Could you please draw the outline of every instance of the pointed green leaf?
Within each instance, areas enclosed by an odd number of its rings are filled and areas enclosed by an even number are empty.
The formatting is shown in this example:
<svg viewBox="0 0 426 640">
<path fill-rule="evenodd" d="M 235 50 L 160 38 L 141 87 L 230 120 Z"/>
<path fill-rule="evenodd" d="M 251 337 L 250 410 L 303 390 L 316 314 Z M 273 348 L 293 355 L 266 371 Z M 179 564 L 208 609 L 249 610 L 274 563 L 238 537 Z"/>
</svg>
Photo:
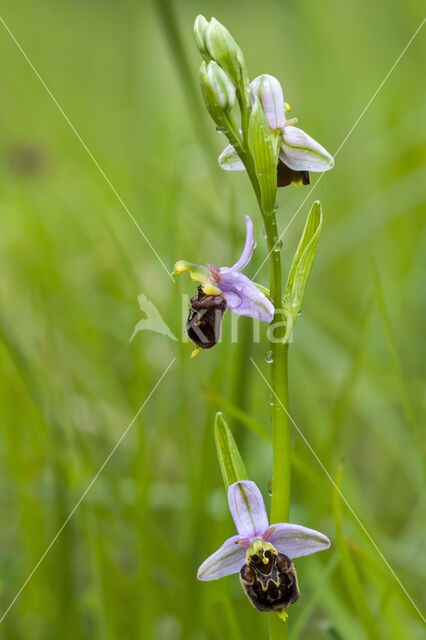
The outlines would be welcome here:
<svg viewBox="0 0 426 640">
<path fill-rule="evenodd" d="M 244 480 L 248 480 L 248 476 L 242 459 L 232 434 L 225 421 L 221 412 L 217 412 L 215 420 L 215 438 L 218 458 L 226 490 L 232 484 L 238 481 Z"/>
<path fill-rule="evenodd" d="M 322 212 L 320 202 L 316 201 L 313 205 L 309 215 L 301 238 L 293 260 L 284 292 L 283 301 L 283 307 L 286 319 L 286 333 L 284 339 L 285 343 L 290 340 L 296 320 L 301 308 L 303 297 L 309 278 L 311 272 L 317 249 L 322 225 Z"/>
<path fill-rule="evenodd" d="M 261 195 L 262 207 L 265 213 L 270 213 L 273 211 L 276 199 L 277 183 L 277 163 L 278 141 L 277 134 L 271 132 L 271 131 L 258 97 L 257 96 L 251 112 L 248 129 L 248 145 L 254 162 L 255 170 L 259 185 Z"/>
</svg>

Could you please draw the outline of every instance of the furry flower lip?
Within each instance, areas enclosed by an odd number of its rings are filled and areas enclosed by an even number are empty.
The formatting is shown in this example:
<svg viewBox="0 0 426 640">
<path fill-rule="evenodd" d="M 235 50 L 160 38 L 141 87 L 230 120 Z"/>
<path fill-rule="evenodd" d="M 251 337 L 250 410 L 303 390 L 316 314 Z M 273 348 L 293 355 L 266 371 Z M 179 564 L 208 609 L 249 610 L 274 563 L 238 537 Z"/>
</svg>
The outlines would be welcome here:
<svg viewBox="0 0 426 640">
<path fill-rule="evenodd" d="M 251 481 L 237 481 L 228 488 L 228 503 L 238 534 L 226 540 L 220 548 L 203 562 L 198 571 L 198 579 L 204 581 L 214 580 L 239 572 L 242 585 L 252 604 L 260 611 L 276 611 L 285 619 L 284 610 L 298 599 L 299 593 L 295 568 L 291 559 L 312 554 L 329 548 L 331 541 L 322 533 L 300 525 L 285 523 L 269 524 L 263 499 L 257 485 Z"/>
<path fill-rule="evenodd" d="M 246 215 L 246 239 L 243 251 L 237 262 L 232 267 L 218 267 L 208 264 L 206 266 L 194 264 L 184 261 L 180 261 L 175 264 L 174 274 L 180 274 L 187 270 L 192 280 L 201 283 L 198 297 L 191 298 L 191 310 L 187 324 L 187 335 L 199 348 L 209 348 L 216 344 L 220 335 L 220 323 L 224 312 L 228 309 L 234 313 L 259 319 L 266 322 L 271 322 L 274 314 L 274 307 L 272 303 L 256 284 L 241 272 L 249 263 L 256 245 L 253 230 L 253 225 L 250 217 Z M 210 325 L 208 329 L 209 336 L 203 341 L 203 320 Z"/>
<path fill-rule="evenodd" d="M 254 79 L 250 84 L 252 104 L 258 98 L 262 106 L 270 128 L 280 136 L 280 145 L 277 169 L 277 186 L 286 186 L 292 183 L 297 185 L 310 183 L 309 172 L 323 172 L 332 169 L 334 165 L 334 160 L 330 153 L 310 136 L 301 129 L 295 126 L 296 118 L 286 120 L 285 114 L 290 108 L 288 104 L 284 102 L 282 87 L 276 78 L 266 73 Z M 232 145 L 228 145 L 219 156 L 218 163 L 224 169 L 230 171 L 244 171 L 245 167 Z"/>
</svg>

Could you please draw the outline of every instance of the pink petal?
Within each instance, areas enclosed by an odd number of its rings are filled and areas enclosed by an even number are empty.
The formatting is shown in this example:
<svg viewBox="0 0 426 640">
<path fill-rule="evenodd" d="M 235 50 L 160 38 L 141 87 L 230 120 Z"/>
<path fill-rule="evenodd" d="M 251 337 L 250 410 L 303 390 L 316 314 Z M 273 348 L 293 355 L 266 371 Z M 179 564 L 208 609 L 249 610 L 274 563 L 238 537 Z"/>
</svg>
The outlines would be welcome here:
<svg viewBox="0 0 426 640">
<path fill-rule="evenodd" d="M 238 535 L 227 539 L 223 545 L 214 553 L 205 560 L 200 567 L 197 575 L 198 579 L 204 581 L 215 580 L 231 574 L 238 573 L 245 562 L 246 552 L 246 548 L 239 543 L 240 538 Z"/>
<path fill-rule="evenodd" d="M 272 75 L 264 74 L 254 79 L 250 84 L 252 105 L 258 96 L 266 117 L 271 130 L 280 129 L 285 125 L 285 111 L 283 93 L 282 88 L 278 80 Z"/>
<path fill-rule="evenodd" d="M 279 523 L 270 526 L 264 533 L 263 537 L 273 544 L 278 551 L 286 555 L 290 558 L 294 558 L 309 555 L 313 553 L 327 549 L 330 545 L 329 539 L 322 533 L 312 529 L 300 525 L 285 523 Z"/>
<path fill-rule="evenodd" d="M 281 146 L 279 157 L 282 162 L 291 169 L 298 171 L 305 171 L 320 172 L 327 171 L 333 168 L 334 164 L 334 160 L 330 153 L 311 137 L 302 130 L 294 126 L 286 126 L 283 130 L 283 142 Z"/>
<path fill-rule="evenodd" d="M 231 485 L 228 490 L 228 497 L 229 507 L 237 529 L 241 538 L 252 538 L 261 535 L 268 526 L 268 519 L 263 499 L 261 494 L 255 483 L 250 481 L 240 481 Z"/>
</svg>

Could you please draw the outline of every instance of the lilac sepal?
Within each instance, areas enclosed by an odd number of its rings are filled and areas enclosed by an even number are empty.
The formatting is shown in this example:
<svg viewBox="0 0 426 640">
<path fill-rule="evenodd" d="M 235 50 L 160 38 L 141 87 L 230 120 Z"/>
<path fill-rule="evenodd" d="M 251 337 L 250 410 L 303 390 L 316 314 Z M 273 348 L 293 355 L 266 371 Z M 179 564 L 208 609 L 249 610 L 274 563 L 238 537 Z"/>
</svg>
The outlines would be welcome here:
<svg viewBox="0 0 426 640">
<path fill-rule="evenodd" d="M 270 301 L 247 276 L 238 272 L 228 272 L 223 275 L 221 269 L 221 277 L 219 287 L 225 296 L 229 310 L 237 314 L 257 318 L 268 323 L 272 322 L 274 311 L 274 307 Z"/>
<path fill-rule="evenodd" d="M 329 152 L 310 136 L 301 129 L 294 126 L 286 126 L 283 130 L 283 136 L 279 156 L 282 162 L 290 168 L 296 171 L 304 171 L 320 172 L 327 171 L 333 168 L 334 164 L 334 160 Z"/>
<path fill-rule="evenodd" d="M 315 530 L 303 526 L 286 523 L 280 523 L 269 526 L 265 507 L 262 496 L 255 483 L 248 481 L 239 481 L 230 486 L 228 492 L 229 507 L 239 534 L 230 538 L 200 566 L 198 573 L 198 580 L 214 580 L 234 573 L 238 573 L 246 561 L 246 551 L 256 538 L 272 544 L 278 552 L 285 554 L 290 558 L 294 558 L 311 554 L 326 549 L 330 546 L 330 541 L 325 535 Z"/>
<path fill-rule="evenodd" d="M 238 532 L 241 538 L 248 539 L 261 535 L 264 530 L 268 528 L 268 519 L 263 499 L 261 494 L 256 484 L 250 481 L 243 481 L 232 484 L 228 490 L 228 501 L 231 514 Z"/>
<path fill-rule="evenodd" d="M 243 251 L 237 262 L 232 267 L 223 267 L 219 268 L 208 265 L 211 270 L 212 276 L 212 281 L 223 293 L 226 299 L 228 307 L 234 313 L 259 319 L 266 322 L 271 322 L 274 314 L 274 307 L 270 300 L 267 298 L 249 278 L 240 272 L 249 263 L 256 245 L 254 237 L 253 226 L 250 216 L 246 216 L 246 239 Z"/>
<path fill-rule="evenodd" d="M 239 544 L 240 536 L 236 535 L 226 540 L 224 544 L 213 554 L 206 559 L 199 568 L 197 576 L 199 580 L 206 581 L 218 579 L 231 574 L 238 573 L 245 561 L 246 549 L 243 545 Z"/>
<path fill-rule="evenodd" d="M 245 268 L 250 261 L 252 257 L 253 252 L 256 247 L 256 242 L 254 236 L 253 224 L 249 216 L 245 216 L 246 224 L 246 238 L 244 247 L 241 255 L 237 262 L 231 267 L 222 267 L 220 270 L 222 274 L 230 272 L 240 271 Z"/>
<path fill-rule="evenodd" d="M 269 540 L 278 551 L 286 555 L 290 558 L 294 558 L 308 555 L 329 548 L 330 542 L 328 538 L 323 534 L 315 530 L 299 525 L 284 523 L 273 525 L 263 533 L 265 539 Z"/>
</svg>

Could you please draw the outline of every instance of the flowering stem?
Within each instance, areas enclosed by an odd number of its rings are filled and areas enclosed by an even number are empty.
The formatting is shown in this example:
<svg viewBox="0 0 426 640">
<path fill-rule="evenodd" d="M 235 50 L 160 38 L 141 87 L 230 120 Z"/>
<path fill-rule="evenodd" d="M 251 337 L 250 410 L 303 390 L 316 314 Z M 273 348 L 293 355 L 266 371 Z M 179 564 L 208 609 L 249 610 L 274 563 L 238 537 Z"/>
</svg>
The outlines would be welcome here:
<svg viewBox="0 0 426 640">
<path fill-rule="evenodd" d="M 271 374 L 270 378 L 272 393 L 273 464 L 271 522 L 289 522 L 291 467 L 290 452 L 290 426 L 288 416 L 284 408 L 288 410 L 288 344 L 284 342 L 285 330 L 285 321 L 282 308 L 282 282 L 281 251 L 277 242 L 278 232 L 275 212 L 265 212 L 258 197 L 259 204 L 264 221 L 269 255 L 270 275 L 270 294 L 275 310 L 269 344 Z M 271 614 L 269 622 L 270 640 L 286 640 L 288 636 L 288 624 L 281 621 L 276 614 Z M 252 184 L 254 176 L 248 171 Z"/>
<path fill-rule="evenodd" d="M 288 522 L 289 518 L 290 498 L 290 429 L 289 419 L 285 409 L 288 411 L 288 344 L 284 341 L 285 331 L 285 320 L 282 308 L 282 282 L 281 251 L 278 241 L 278 232 L 275 212 L 265 212 L 258 196 L 258 200 L 265 226 L 270 266 L 270 294 L 275 310 L 269 344 L 269 349 L 271 356 L 272 418 L 273 442 L 273 466 L 271 522 Z M 246 164 L 247 170 L 254 188 L 256 179 Z M 259 193 L 255 188 L 256 196 Z"/>
<path fill-rule="evenodd" d="M 280 248 L 274 247 L 278 236 L 276 220 L 274 212 L 264 216 L 268 248 L 270 255 L 270 292 L 275 311 L 273 322 L 274 329 L 271 333 L 269 343 L 271 359 L 272 414 L 273 446 L 272 504 L 271 511 L 271 522 L 289 522 L 290 493 L 290 428 L 288 416 L 283 407 L 288 408 L 288 344 L 284 342 L 285 326 L 282 308 L 282 277 Z M 280 620 L 277 615 L 270 615 L 270 640 L 285 640 L 288 636 L 288 625 Z"/>
<path fill-rule="evenodd" d="M 275 311 L 273 321 L 274 331 L 271 330 L 270 341 L 271 363 L 271 386 L 273 391 L 272 406 L 273 448 L 272 508 L 271 515 L 271 522 L 288 522 L 289 518 L 290 492 L 290 428 L 288 416 L 284 408 L 288 409 L 288 371 L 287 367 L 288 355 L 288 344 L 284 343 L 285 329 L 285 322 L 282 309 L 282 283 L 280 250 L 276 244 L 278 236 L 275 213 L 264 216 L 268 247 L 270 255 L 270 292 Z"/>
</svg>

